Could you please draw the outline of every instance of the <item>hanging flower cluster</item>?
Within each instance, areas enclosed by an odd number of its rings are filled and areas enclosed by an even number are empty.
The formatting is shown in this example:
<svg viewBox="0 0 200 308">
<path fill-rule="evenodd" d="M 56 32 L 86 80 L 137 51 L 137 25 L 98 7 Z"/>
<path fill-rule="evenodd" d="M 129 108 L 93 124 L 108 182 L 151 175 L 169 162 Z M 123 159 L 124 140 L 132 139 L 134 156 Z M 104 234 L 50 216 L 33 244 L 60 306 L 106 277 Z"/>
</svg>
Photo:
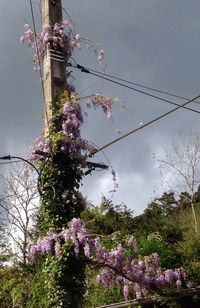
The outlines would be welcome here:
<svg viewBox="0 0 200 308">
<path fill-rule="evenodd" d="M 79 218 L 73 218 L 69 224 L 69 228 L 57 234 L 49 234 L 48 236 L 38 239 L 36 244 L 29 247 L 29 259 L 34 260 L 38 254 L 50 254 L 54 255 L 58 258 L 62 256 L 62 245 L 65 243 L 71 243 L 77 258 L 80 254 L 84 254 L 87 262 L 95 266 L 103 268 L 96 279 L 98 283 L 102 283 L 107 287 L 113 287 L 115 284 L 122 285 L 125 300 L 132 294 L 137 298 L 142 298 L 148 295 L 149 290 L 153 289 L 158 291 L 166 288 L 175 287 L 179 288 L 186 285 L 186 277 L 183 269 L 170 269 L 162 270 L 160 266 L 160 260 L 158 255 L 154 252 L 152 255 L 141 258 L 132 258 L 131 256 L 127 256 L 124 249 L 120 243 L 115 249 L 109 250 L 102 246 L 99 238 L 92 238 L 87 229 L 83 221 Z M 136 242 L 128 241 L 128 245 L 133 245 L 133 250 Z"/>
<path fill-rule="evenodd" d="M 80 135 L 80 127 L 83 122 L 83 119 L 81 109 L 79 102 L 82 98 L 78 97 L 73 86 L 67 84 L 67 90 L 64 94 L 65 98 L 66 98 L 64 104 L 61 98 L 62 106 L 56 111 L 59 118 L 59 130 L 50 135 L 48 139 L 41 136 L 36 141 L 32 149 L 32 153 L 30 156 L 30 160 L 34 162 L 42 160 L 46 155 L 41 156 L 40 153 L 44 153 L 51 154 L 56 145 L 56 151 L 59 150 L 73 158 L 77 158 L 81 162 L 81 166 L 85 167 L 85 160 L 88 154 L 92 152 L 93 148 L 88 141 L 81 138 Z M 93 48 L 99 62 L 102 64 L 104 59 L 104 51 L 99 44 L 94 45 L 90 40 L 81 38 L 75 31 L 72 23 L 65 20 L 52 26 L 48 25 L 43 26 L 41 34 L 35 34 L 27 23 L 25 26 L 25 31 L 20 40 L 22 43 L 26 43 L 35 50 L 33 60 L 35 70 L 39 69 L 40 63 L 43 59 L 46 47 L 49 43 L 53 49 L 62 52 L 66 59 L 70 58 L 75 48 L 80 48 L 83 42 L 87 48 Z M 108 119 L 112 119 L 112 107 L 115 101 L 106 96 L 100 95 L 98 93 L 90 96 L 90 103 L 87 104 L 87 107 L 93 106 L 95 109 L 101 106 Z M 51 122 L 49 126 L 53 126 Z"/>
<path fill-rule="evenodd" d="M 50 44 L 52 48 L 56 51 L 62 52 L 65 58 L 68 59 L 71 57 L 72 53 L 75 48 L 80 49 L 81 43 L 85 44 L 87 48 L 92 47 L 97 58 L 100 64 L 103 64 L 104 56 L 104 51 L 99 44 L 94 45 L 88 40 L 80 37 L 80 34 L 76 34 L 73 28 L 73 24 L 66 20 L 58 23 L 52 26 L 48 25 L 43 25 L 41 34 L 35 34 L 28 23 L 24 27 L 25 31 L 23 35 L 20 39 L 20 43 L 25 43 L 32 47 L 34 51 L 33 61 L 34 65 L 34 70 L 38 70 L 40 67 L 40 61 L 42 61 L 47 45 Z"/>
<path fill-rule="evenodd" d="M 94 146 L 93 146 L 86 140 L 81 138 L 80 128 L 83 123 L 83 116 L 82 111 L 80 105 L 80 101 L 85 99 L 80 97 L 71 89 L 69 96 L 67 91 L 63 93 L 62 99 L 58 102 L 59 108 L 57 108 L 56 112 L 59 119 L 59 131 L 48 138 L 44 138 L 43 136 L 39 136 L 36 140 L 32 148 L 30 157 L 28 158 L 32 161 L 35 162 L 45 157 L 45 154 L 43 157 L 38 153 L 42 153 L 50 154 L 55 144 L 59 144 L 59 149 L 56 150 L 61 151 L 67 155 L 79 159 L 79 160 L 84 168 L 85 164 L 85 160 L 88 155 L 94 150 Z M 99 94 L 95 94 L 90 97 L 90 100 L 87 101 L 87 108 L 91 108 L 92 105 L 95 109 L 101 107 L 108 119 L 112 119 L 112 107 L 116 101 L 112 99 Z M 115 183 L 116 181 L 116 176 L 114 172 L 111 172 Z"/>
<path fill-rule="evenodd" d="M 78 257 L 80 250 L 84 249 L 85 255 L 90 258 L 94 249 L 94 244 L 83 222 L 80 218 L 73 218 L 69 224 L 69 228 L 63 231 L 58 234 L 51 234 L 47 236 L 42 238 L 38 238 L 37 243 L 29 247 L 29 256 L 30 260 L 34 260 L 37 254 L 43 253 L 52 254 L 58 256 L 62 253 L 61 247 L 61 243 L 70 241 L 73 245 L 76 254 Z"/>
<path fill-rule="evenodd" d="M 76 158 L 79 163 L 81 167 L 85 167 L 85 162 L 87 157 L 91 152 L 94 148 L 88 141 L 82 138 L 81 139 L 80 128 L 83 122 L 83 117 L 81 108 L 79 102 L 79 97 L 72 92 L 69 98 L 67 90 L 63 94 L 61 99 L 57 102 L 56 109 L 56 114 L 51 123 L 50 128 L 53 132 L 50 132 L 49 138 L 44 138 L 42 135 L 38 137 L 32 147 L 31 152 L 29 159 L 33 162 L 37 162 L 42 160 L 46 157 L 55 152 L 61 152 L 72 158 Z M 56 122 L 56 129 L 54 132 L 54 122 Z"/>
<path fill-rule="evenodd" d="M 29 156 L 29 160 L 32 162 L 35 162 L 41 160 L 41 158 L 45 158 L 44 157 L 49 155 L 51 151 L 50 148 L 49 140 L 41 135 L 37 137 L 31 149 L 31 152 Z M 42 156 L 38 153 L 43 153 L 43 156 Z"/>
<path fill-rule="evenodd" d="M 61 113 L 61 125 L 62 133 L 64 134 L 65 138 L 64 137 L 60 144 L 60 149 L 65 153 L 73 157 L 75 157 L 83 161 L 86 156 L 82 153 L 84 152 L 88 152 L 92 149 L 88 142 L 87 141 L 82 139 L 80 135 L 80 126 L 81 126 L 83 122 L 83 118 L 81 108 L 79 104 L 79 102 L 75 94 L 72 94 L 69 99 L 66 100 L 63 104 L 60 111 Z"/>
<path fill-rule="evenodd" d="M 113 169 L 111 172 L 112 178 L 114 185 L 113 191 L 112 189 L 110 192 L 114 192 L 112 193 L 116 192 L 117 189 L 119 185 L 118 186 L 117 177 L 115 170 Z"/>
<path fill-rule="evenodd" d="M 74 252 L 77 258 L 81 255 L 89 263 L 102 269 L 97 278 L 97 282 L 101 283 L 108 287 L 118 284 L 122 285 L 125 300 L 132 294 L 138 298 L 145 297 L 151 289 L 158 290 L 169 287 L 182 287 L 185 283 L 185 274 L 182 269 L 172 270 L 161 270 L 160 265 L 160 260 L 157 254 L 153 254 L 147 257 L 139 258 L 128 256 L 120 243 L 115 249 L 109 250 L 102 246 L 99 238 L 92 238 L 81 218 L 73 218 L 69 224 L 69 228 L 62 231 L 63 225 L 73 217 L 79 217 L 81 212 L 85 205 L 85 200 L 77 190 L 82 176 L 81 168 L 85 167 L 86 159 L 93 149 L 89 142 L 81 138 L 80 129 L 83 119 L 80 103 L 81 98 L 76 94 L 73 86 L 67 84 L 67 89 L 59 100 L 52 105 L 53 120 L 49 123 L 50 129 L 48 138 L 40 137 L 35 141 L 30 159 L 35 162 L 51 157 L 42 170 L 43 190 L 42 198 L 43 202 L 42 210 L 43 224 L 41 230 L 45 233 L 51 226 L 58 233 L 50 233 L 43 237 L 39 237 L 36 243 L 29 248 L 29 259 L 33 260 L 40 254 L 51 254 L 60 260 L 65 257 L 63 247 L 67 244 Z M 71 23 L 67 21 L 63 21 L 52 26 L 44 25 L 40 34 L 35 34 L 27 23 L 25 27 L 25 31 L 20 41 L 29 45 L 34 51 L 33 61 L 35 70 L 39 69 L 48 43 L 54 51 L 61 52 L 66 60 L 70 58 L 75 48 L 80 49 L 83 42 L 88 49 L 92 47 L 101 65 L 104 60 L 104 52 L 100 45 L 93 45 L 88 39 L 83 39 L 75 32 Z M 101 107 L 108 119 L 112 119 L 112 108 L 115 100 L 97 93 L 91 96 L 87 106 L 96 108 Z M 127 244 L 135 250 L 135 241 L 130 240 Z M 67 160 L 66 166 L 62 162 L 66 154 Z M 113 179 L 116 183 L 116 173 L 112 171 Z"/>
<path fill-rule="evenodd" d="M 112 119 L 112 107 L 114 103 L 114 100 L 113 100 L 109 97 L 101 95 L 97 93 L 91 96 L 91 104 L 93 105 L 95 109 L 99 107 L 101 107 L 106 115 L 108 119 Z M 88 107 L 90 107 L 90 102 L 88 102 Z"/>
<path fill-rule="evenodd" d="M 123 286 L 123 292 L 125 300 L 128 300 L 129 295 L 134 294 L 137 299 L 143 298 L 147 296 L 150 289 L 158 291 L 164 289 L 168 288 L 173 287 L 179 288 L 185 286 L 186 282 L 186 278 L 185 273 L 183 269 L 179 269 L 171 270 L 173 269 L 162 270 L 160 267 L 160 259 L 157 253 L 152 254 L 143 258 L 136 259 L 126 258 L 123 249 L 120 244 L 116 249 L 108 253 L 109 259 L 101 262 L 103 269 L 96 279 L 98 283 L 102 283 L 106 287 L 111 287 L 115 285 L 115 284 Z"/>
</svg>

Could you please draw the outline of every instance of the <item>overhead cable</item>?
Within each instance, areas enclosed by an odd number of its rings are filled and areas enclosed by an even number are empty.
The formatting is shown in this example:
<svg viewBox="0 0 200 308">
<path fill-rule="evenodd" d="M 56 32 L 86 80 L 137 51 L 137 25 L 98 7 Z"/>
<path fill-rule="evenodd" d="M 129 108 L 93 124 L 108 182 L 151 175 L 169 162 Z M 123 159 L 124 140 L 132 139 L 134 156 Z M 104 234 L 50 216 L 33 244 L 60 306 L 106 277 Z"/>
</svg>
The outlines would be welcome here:
<svg viewBox="0 0 200 308">
<path fill-rule="evenodd" d="M 8 155 L 0 157 L 0 160 L 8 160 L 10 161 L 12 159 L 16 159 L 24 162 L 28 164 L 36 171 L 39 176 L 40 176 L 40 174 L 38 170 L 31 162 L 26 159 L 23 158 L 19 156 L 15 156 Z"/>
<path fill-rule="evenodd" d="M 9 164 L 23 162 L 19 160 L 16 160 L 16 161 L 2 162 L 0 162 L 0 165 L 5 165 Z"/>
<path fill-rule="evenodd" d="M 98 74 L 104 76 L 114 79 L 124 82 L 128 84 L 131 84 L 135 86 L 149 90 L 159 93 L 163 94 L 177 98 L 187 100 L 189 100 L 190 99 L 179 95 L 177 95 L 173 93 L 157 89 L 144 85 L 130 81 L 120 78 L 110 74 L 105 74 L 107 73 L 102 72 L 86 67 L 85 68 L 85 69 Z M 200 101 L 195 101 L 195 103 L 200 103 Z"/>
<path fill-rule="evenodd" d="M 166 102 L 170 104 L 175 106 L 180 107 L 198 114 L 200 114 L 200 111 L 197 110 L 192 108 L 187 107 L 180 105 L 179 104 L 169 100 L 163 98 L 152 94 L 135 88 L 131 86 L 126 85 L 122 83 L 103 76 L 103 74 L 101 75 L 91 72 L 90 70 L 78 64 L 76 65 L 72 65 L 71 63 L 67 63 L 68 66 L 73 67 L 78 69 L 82 72 L 93 75 L 100 78 L 116 84 L 134 91 L 142 94 L 156 99 L 161 101 Z M 185 97 L 184 99 L 186 99 Z"/>
<path fill-rule="evenodd" d="M 64 12 L 70 21 L 73 26 L 74 23 L 66 9 L 67 8 L 62 7 L 63 12 Z"/>
<path fill-rule="evenodd" d="M 47 108 L 46 103 L 44 87 L 43 76 L 42 71 L 42 67 L 40 58 L 38 45 L 37 41 L 37 37 L 36 26 L 34 14 L 32 0 L 29 0 L 31 13 L 32 20 L 34 33 L 35 42 L 36 50 L 39 66 L 40 79 L 41 83 L 43 97 L 44 103 L 45 113 L 47 121 L 48 131 L 49 129 L 49 124 Z"/>
<path fill-rule="evenodd" d="M 188 104 L 200 98 L 200 94 L 189 100 L 181 105 L 177 106 L 177 107 L 172 109 L 167 112 L 164 113 L 148 122 L 126 133 L 110 142 L 99 148 L 92 151 L 90 156 L 91 156 L 101 151 L 119 141 L 140 130 L 141 130 L 146 127 L 154 123 L 171 114 L 181 108 L 182 108 Z"/>
<path fill-rule="evenodd" d="M 24 156 L 28 156 L 29 154 L 25 152 L 21 153 L 15 153 L 12 155 L 17 156 L 21 156 L 19 157 Z M 0 154 L 0 158 L 2 156 L 4 156 L 4 154 Z"/>
</svg>

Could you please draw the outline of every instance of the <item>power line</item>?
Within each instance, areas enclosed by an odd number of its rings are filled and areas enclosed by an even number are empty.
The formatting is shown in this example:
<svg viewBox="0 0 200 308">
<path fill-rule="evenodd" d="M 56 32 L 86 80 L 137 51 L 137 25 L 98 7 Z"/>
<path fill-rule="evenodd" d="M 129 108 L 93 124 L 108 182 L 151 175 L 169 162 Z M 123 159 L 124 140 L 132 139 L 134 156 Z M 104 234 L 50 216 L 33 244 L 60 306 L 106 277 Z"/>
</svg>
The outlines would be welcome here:
<svg viewBox="0 0 200 308">
<path fill-rule="evenodd" d="M 8 162 L 4 163 L 0 163 L 1 164 L 21 162 L 27 163 L 30 166 L 35 170 L 38 176 L 37 187 L 38 185 L 38 190 L 40 195 L 42 194 L 40 186 L 41 180 L 41 170 L 39 173 L 39 170 L 32 164 L 34 163 L 32 163 L 26 159 L 22 158 L 24 157 L 17 156 L 13 156 L 8 155 L 0 157 L 1 160 L 8 160 L 10 161 Z M 12 160 L 13 159 L 17 159 L 17 161 L 11 161 L 9 160 Z"/>
<path fill-rule="evenodd" d="M 86 67 L 86 69 L 92 72 L 96 73 L 100 75 L 109 77 L 126 83 L 129 84 L 131 84 L 142 88 L 156 92 L 170 96 L 181 99 L 188 100 L 190 99 L 188 98 L 174 94 L 170 92 L 165 91 L 153 88 L 154 87 L 151 87 L 137 83 L 120 78 L 110 74 L 105 74 L 107 73 L 102 72 Z M 199 101 L 195 101 L 196 103 L 200 103 Z"/>
<path fill-rule="evenodd" d="M 21 163 L 23 159 L 25 162 L 26 160 L 26 159 L 22 157 L 20 157 L 20 160 L 11 161 L 1 162 L 0 163 L 0 165 L 3 165 L 15 163 Z M 5 156 L 7 160 L 8 158 L 8 156 L 0 155 L 0 160 L 3 159 L 4 159 Z M 17 160 L 17 156 L 21 154 L 18 154 L 13 154 L 10 158 L 16 157 Z M 26 154 L 27 153 L 22 153 L 22 154 Z"/>
<path fill-rule="evenodd" d="M 42 89 L 44 100 L 45 100 L 44 88 L 43 81 L 43 76 L 41 67 L 41 63 L 39 54 L 39 50 L 37 40 L 37 36 L 36 27 L 34 14 L 32 0 L 29 0 L 30 5 L 31 13 L 32 20 L 34 33 L 35 41 L 37 55 L 39 64 L 39 68 L 41 83 Z"/>
<path fill-rule="evenodd" d="M 23 162 L 19 160 L 16 160 L 16 161 L 2 162 L 0 162 L 0 165 L 4 165 L 9 164 Z"/>
<path fill-rule="evenodd" d="M 62 8 L 63 12 L 64 12 L 70 21 L 72 25 L 73 24 L 74 25 L 75 24 L 73 20 L 71 18 L 69 14 L 65 8 L 63 6 Z"/>
<path fill-rule="evenodd" d="M 29 154 L 25 152 L 21 153 L 13 153 L 13 156 L 28 156 Z M 4 156 L 4 154 L 0 154 L 0 157 Z"/>
<path fill-rule="evenodd" d="M 40 176 L 40 172 L 38 170 L 31 162 L 24 158 L 19 156 L 15 156 L 8 155 L 0 157 L 0 160 L 9 160 L 9 161 L 13 159 L 16 159 L 24 162 L 28 164 L 36 171 L 39 176 Z"/>
<path fill-rule="evenodd" d="M 121 78 L 116 77 L 112 75 L 105 74 L 91 69 L 88 69 L 80 65 L 76 65 L 76 66 L 69 63 L 66 63 L 70 66 L 78 69 L 85 73 L 89 73 L 90 74 L 108 81 L 137 92 L 160 100 L 171 104 L 177 106 L 177 107 L 157 117 L 137 128 L 133 130 L 132 130 L 125 134 L 108 143 L 100 148 L 92 152 L 94 153 L 91 154 L 95 154 L 104 149 L 132 134 L 144 128 L 144 127 L 148 126 L 165 117 L 179 109 L 182 108 L 192 111 L 196 113 L 200 113 L 200 111 L 186 107 L 185 106 L 199 98 L 200 98 L 200 95 L 197 96 L 181 105 L 146 92 L 140 90 L 129 86 L 117 81 L 114 81 L 117 80 L 131 84 L 141 87 L 164 94 L 172 96 L 179 98 L 186 99 L 186 98 L 170 93 L 145 86 L 131 82 Z M 43 81 L 43 77 L 41 68 L 41 64 L 39 55 L 39 51 L 37 43 L 37 38 L 35 22 L 34 14 L 33 9 L 32 0 L 30 0 L 30 5 L 33 24 L 35 38 L 36 50 L 37 52 L 40 71 L 41 82 L 43 91 L 44 101 L 45 102 L 44 86 Z M 63 8 L 62 8 L 65 13 L 69 16 L 65 9 Z M 115 80 L 113 80 L 109 78 L 113 78 Z M 45 110 L 46 108 L 46 102 L 45 104 Z M 6 162 L 9 163 L 14 163 L 12 162 Z M 0 163 L 1 164 L 7 164 L 5 163 Z"/>
<path fill-rule="evenodd" d="M 194 101 L 195 100 L 200 98 L 200 93 L 199 95 L 189 100 L 183 104 L 176 107 L 177 108 L 172 109 L 169 111 L 164 113 L 139 127 L 128 132 L 110 142 L 99 148 L 94 150 L 91 152 L 91 156 L 101 151 L 119 141 L 140 130 L 141 130 L 146 127 L 154 123 L 167 116 L 181 108 L 182 108 L 186 105 Z"/>
<path fill-rule="evenodd" d="M 97 74 L 92 72 L 86 68 L 78 64 L 76 66 L 71 64 L 72 63 L 67 63 L 68 66 L 79 69 L 82 72 L 93 75 L 100 78 L 108 81 L 121 86 L 129 89 L 139 93 L 156 99 L 161 101 L 166 102 L 170 104 L 175 106 L 180 107 L 198 114 L 200 114 L 200 111 L 187 107 L 180 105 L 179 104 L 174 102 L 160 97 L 149 93 L 135 88 L 131 86 L 126 85 L 120 82 L 112 80 L 112 79 L 105 77 L 102 75 Z M 184 99 L 186 99 L 185 97 Z"/>
<path fill-rule="evenodd" d="M 42 69 L 41 62 L 40 58 L 38 45 L 37 41 L 37 37 L 36 26 L 34 14 L 32 0 L 29 0 L 31 13 L 32 20 L 34 33 L 35 41 L 36 50 L 39 66 L 40 79 L 41 83 L 43 97 L 45 110 L 45 114 L 46 114 L 48 130 L 49 130 L 48 111 L 47 113 L 47 111 L 45 95 L 43 79 Z"/>
</svg>

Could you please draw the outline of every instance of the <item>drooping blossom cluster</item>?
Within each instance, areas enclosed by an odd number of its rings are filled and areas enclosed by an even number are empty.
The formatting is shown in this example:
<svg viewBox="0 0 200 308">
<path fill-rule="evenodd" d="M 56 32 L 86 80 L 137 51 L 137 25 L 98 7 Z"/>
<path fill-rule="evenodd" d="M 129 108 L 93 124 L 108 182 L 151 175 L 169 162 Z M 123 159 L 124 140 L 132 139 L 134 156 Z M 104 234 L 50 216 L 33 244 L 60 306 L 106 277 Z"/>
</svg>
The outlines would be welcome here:
<svg viewBox="0 0 200 308">
<path fill-rule="evenodd" d="M 112 191 L 110 192 L 116 192 L 117 189 L 119 185 L 118 186 L 117 177 L 115 170 L 113 169 L 111 172 L 112 178 L 114 185 L 114 187 Z"/>
<path fill-rule="evenodd" d="M 128 300 L 129 296 L 134 296 L 139 299 L 140 298 L 146 297 L 151 289 L 159 291 L 159 290 L 172 287 L 176 287 L 178 288 L 184 286 L 186 277 L 183 269 L 179 269 L 173 270 L 172 269 L 162 270 L 160 267 L 160 259 L 157 253 L 152 254 L 143 258 L 132 258 L 129 256 L 127 257 L 123 248 L 121 244 L 118 245 L 116 249 L 109 251 L 100 245 L 99 239 L 95 239 L 96 256 L 96 260 L 103 268 L 100 273 L 96 278 L 97 282 L 100 283 L 100 282 L 106 287 L 111 287 L 115 285 L 123 285 L 123 292 L 125 300 Z"/>
<path fill-rule="evenodd" d="M 63 95 L 61 107 L 59 111 L 60 115 L 60 133 L 58 133 L 59 150 L 71 157 L 78 159 L 82 167 L 85 167 L 85 162 L 88 155 L 94 150 L 94 146 L 93 146 L 86 140 L 81 137 L 80 128 L 83 123 L 83 116 L 79 101 L 83 99 L 74 92 L 70 90 L 70 98 L 66 91 Z M 40 160 L 46 156 L 51 153 L 51 141 L 47 138 L 42 137 L 44 136 L 39 136 L 36 140 L 32 148 L 32 152 L 29 158 L 32 162 Z M 112 117 L 112 107 L 114 103 L 112 99 L 108 97 L 104 97 L 103 95 L 96 94 L 91 97 L 91 104 L 95 107 L 93 108 L 101 107 L 106 115 L 110 120 Z M 112 171 L 112 175 L 114 184 L 114 192 L 117 187 L 116 175 L 114 171 Z M 40 152 L 44 154 L 40 156 Z M 92 106 L 90 106 L 87 104 L 88 108 Z"/>
<path fill-rule="evenodd" d="M 104 51 L 105 50 L 101 49 L 97 51 L 98 57 L 97 57 L 100 64 L 103 64 L 104 58 Z"/>
<path fill-rule="evenodd" d="M 24 27 L 25 30 L 23 36 L 21 36 L 20 41 L 22 43 L 26 43 L 33 48 L 34 52 L 33 61 L 34 65 L 34 69 L 37 70 L 40 68 L 40 61 L 42 61 L 47 45 L 50 44 L 53 49 L 62 53 L 65 58 L 68 59 L 71 57 L 72 53 L 75 48 L 80 49 L 81 43 L 85 44 L 87 48 L 91 46 L 90 41 L 86 39 L 82 39 L 79 34 L 75 33 L 72 23 L 66 20 L 56 23 L 52 26 L 48 25 L 43 25 L 41 34 L 35 34 L 33 30 L 31 29 L 29 24 L 26 24 Z M 100 45 L 94 45 L 93 48 L 96 55 L 100 64 L 102 64 L 104 59 L 104 51 Z"/>
<path fill-rule="evenodd" d="M 66 137 L 66 139 L 62 141 L 62 143 L 61 150 L 69 154 L 71 154 L 80 155 L 80 151 L 83 146 L 84 148 L 83 141 L 80 137 L 80 127 L 83 122 L 83 119 L 81 110 L 80 106 L 73 95 L 72 95 L 70 101 L 66 101 L 63 105 L 61 109 L 62 121 L 61 126 L 62 124 L 62 131 Z"/>
<path fill-rule="evenodd" d="M 82 167 L 84 167 L 87 156 L 93 149 L 93 146 L 86 140 L 81 137 L 80 128 L 83 122 L 82 111 L 79 102 L 79 98 L 72 92 L 69 99 L 66 94 L 66 99 L 63 103 L 60 111 L 61 115 L 61 126 L 62 132 L 65 136 L 60 142 L 60 150 L 66 154 L 74 158 L 78 159 Z"/>
<path fill-rule="evenodd" d="M 168 269 L 162 270 L 160 266 L 160 260 L 157 253 L 142 258 L 127 256 L 125 251 L 121 244 L 118 244 L 115 249 L 109 250 L 102 246 L 99 237 L 93 238 L 89 233 L 83 221 L 79 218 L 73 218 L 69 224 L 69 228 L 57 234 L 49 234 L 48 236 L 38 239 L 36 244 L 29 247 L 29 259 L 34 260 L 38 254 L 51 254 L 57 257 L 62 256 L 62 245 L 67 242 L 71 244 L 77 257 L 81 254 L 86 256 L 86 261 L 92 265 L 102 268 L 101 272 L 97 275 L 96 279 L 98 283 L 102 283 L 106 287 L 111 287 L 115 285 L 122 285 L 125 301 L 130 297 L 142 298 L 148 295 L 149 290 L 153 289 L 156 291 L 167 288 L 174 287 L 179 288 L 186 285 L 186 278 L 183 269 Z M 132 245 L 131 239 L 127 244 Z M 134 249 L 135 242 L 134 240 L 133 249 Z"/>
<path fill-rule="evenodd" d="M 29 156 L 29 160 L 34 163 L 35 162 L 39 160 L 44 157 L 49 155 L 51 151 L 50 148 L 49 140 L 46 138 L 44 138 L 42 134 L 41 135 L 37 137 L 31 149 L 31 152 Z M 42 157 L 40 154 L 40 153 L 44 155 Z"/>
<path fill-rule="evenodd" d="M 60 101 L 61 106 L 59 112 L 59 130 L 55 139 L 55 134 L 53 140 L 58 146 L 56 146 L 56 151 L 62 152 L 68 157 L 75 158 L 79 164 L 81 168 L 85 168 L 87 164 L 86 163 L 87 158 L 91 153 L 95 152 L 95 148 L 90 142 L 85 139 L 81 138 L 80 128 L 83 123 L 83 117 L 82 110 L 79 102 L 83 99 L 77 95 L 73 88 L 69 92 L 69 90 L 63 93 L 63 95 Z M 31 150 L 31 154 L 29 156 L 30 161 L 33 163 L 40 161 L 54 153 L 54 146 L 52 143 L 52 138 L 45 137 L 41 134 L 36 140 Z M 112 106 L 114 102 L 111 98 L 105 97 L 101 95 L 95 95 L 96 99 L 95 104 L 92 96 L 91 100 L 95 108 L 101 106 L 103 110 L 107 115 L 108 119 L 112 117 Z M 118 185 L 115 171 L 113 169 L 111 172 L 114 186 L 110 193 L 116 192 Z M 65 192 L 62 196 L 63 200 L 67 199 L 67 195 Z"/>
<path fill-rule="evenodd" d="M 106 115 L 108 119 L 112 119 L 112 107 L 114 103 L 114 101 L 110 98 L 106 96 L 101 95 L 97 93 L 91 96 L 91 104 L 93 105 L 95 109 L 99 107 L 101 107 Z M 90 102 L 88 102 L 88 107 L 90 107 Z"/>
<path fill-rule="evenodd" d="M 80 131 L 80 127 L 83 122 L 83 118 L 81 109 L 78 98 L 72 92 L 69 99 L 67 92 L 63 94 L 61 107 L 59 111 L 59 129 L 55 138 L 54 134 L 54 139 L 44 138 L 42 135 L 38 137 L 32 147 L 31 152 L 29 158 L 32 162 L 36 162 L 39 160 L 41 160 L 50 154 L 54 146 L 52 142 L 56 142 L 56 150 L 61 151 L 69 157 L 77 159 L 82 167 L 85 167 L 85 163 L 87 155 L 91 152 L 94 148 L 89 142 L 81 137 Z"/>
<path fill-rule="evenodd" d="M 87 257 L 91 257 L 92 253 L 94 249 L 94 244 L 83 222 L 80 218 L 73 218 L 69 224 L 69 228 L 57 234 L 50 234 L 46 237 L 38 238 L 37 242 L 29 247 L 29 257 L 32 261 L 38 254 L 42 253 L 52 254 L 58 256 L 62 252 L 61 247 L 61 243 L 67 242 L 71 242 L 73 246 L 76 255 L 78 256 L 80 253 L 80 251 L 84 251 L 84 253 Z"/>
</svg>

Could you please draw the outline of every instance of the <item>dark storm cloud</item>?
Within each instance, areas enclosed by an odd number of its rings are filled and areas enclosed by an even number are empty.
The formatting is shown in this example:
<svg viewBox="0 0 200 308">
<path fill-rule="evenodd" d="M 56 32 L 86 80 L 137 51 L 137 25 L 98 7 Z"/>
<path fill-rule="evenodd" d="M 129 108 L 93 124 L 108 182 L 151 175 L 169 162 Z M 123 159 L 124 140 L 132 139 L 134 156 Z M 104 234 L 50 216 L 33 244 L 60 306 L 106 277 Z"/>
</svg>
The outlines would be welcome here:
<svg viewBox="0 0 200 308">
<path fill-rule="evenodd" d="M 85 25 L 86 29 L 102 41 L 108 57 L 108 70 L 114 74 L 124 76 L 130 80 L 156 87 L 190 97 L 197 94 L 199 90 L 199 66 L 198 61 L 199 55 L 199 19 L 197 14 L 200 4 L 196 1 L 189 3 L 185 1 L 170 1 L 166 2 L 150 1 L 122 1 L 109 1 L 94 3 L 85 6 L 81 15 L 79 11 L 79 22 Z M 117 200 L 128 201 L 128 205 L 135 209 L 142 209 L 153 195 L 154 188 L 158 193 L 161 188 L 159 176 L 159 172 L 155 167 L 152 158 L 152 152 L 158 152 L 163 145 L 170 144 L 172 137 L 180 129 L 187 133 L 188 129 L 199 127 L 198 122 L 199 116 L 186 111 L 179 111 L 161 122 L 130 137 L 106 151 L 108 155 L 119 174 L 120 187 Z M 117 126 L 127 129 L 138 126 L 140 121 L 145 122 L 172 107 L 162 105 L 153 99 L 146 98 L 114 86 L 110 85 L 105 87 L 105 93 L 109 92 L 114 97 L 124 98 L 129 108 L 134 110 L 132 117 L 128 116 L 128 122 L 122 114 L 117 116 Z M 102 121 L 94 116 L 91 126 L 95 127 L 95 130 L 90 130 L 89 135 L 101 144 L 115 138 L 107 126 L 102 132 Z M 98 187 L 92 185 L 89 190 L 95 199 L 94 191 L 98 191 Z M 90 188 L 90 183 L 89 182 L 86 191 Z M 198 107 L 194 103 L 192 107 Z"/>
<path fill-rule="evenodd" d="M 1 108 L 0 119 L 0 125 L 1 133 L 0 135 L 1 147 L 3 140 L 6 140 L 6 149 L 1 149 L 0 152 L 15 153 L 24 152 L 28 152 L 28 148 L 31 144 L 41 125 L 42 101 L 39 78 L 35 76 L 32 70 L 31 57 L 31 53 L 22 46 L 20 45 L 19 40 L 23 30 L 23 25 L 30 18 L 30 14 L 28 5 L 28 1 L 6 1 L 2 0 L 0 3 L 0 23 L 1 29 L 0 70 L 0 87 L 1 99 L 0 104 Z"/>
<path fill-rule="evenodd" d="M 196 0 L 159 1 L 155 0 L 103 0 L 99 1 L 91 0 L 63 0 L 63 5 L 75 21 L 77 30 L 84 37 L 88 37 L 97 42 L 101 42 L 105 50 L 107 65 L 107 72 L 132 81 L 190 97 L 197 95 L 200 91 L 199 57 L 200 51 L 200 21 L 199 16 L 200 2 Z M 0 91 L 1 95 L 0 132 L 0 153 L 13 152 L 28 152 L 28 148 L 35 137 L 41 131 L 42 121 L 43 103 L 39 77 L 32 71 L 31 56 L 31 51 L 19 44 L 19 38 L 23 30 L 23 24 L 31 21 L 30 8 L 27 0 L 0 0 L 0 7 L 1 47 L 0 52 Z M 159 172 L 152 159 L 152 152 L 159 152 L 163 144 L 169 145 L 180 129 L 186 133 L 191 129 L 199 130 L 199 115 L 181 109 L 167 118 L 123 140 L 109 148 L 105 152 L 118 173 L 120 186 L 115 198 L 116 202 L 124 201 L 137 212 L 141 211 L 154 194 L 153 190 L 161 191 Z M 100 146 L 117 137 L 113 127 L 119 128 L 124 132 L 138 126 L 140 122 L 146 122 L 173 107 L 114 85 L 104 82 L 103 91 L 106 95 L 125 101 L 128 112 L 114 111 L 114 125 L 106 120 L 104 115 L 100 115 L 96 112 L 88 119 L 83 128 L 83 135 Z M 102 172 L 90 177 L 85 180 L 84 193 L 96 202 L 101 198 L 101 191 L 105 192 L 107 183 L 112 186 L 109 173 Z M 75 84 L 78 91 L 85 95 L 103 88 L 98 78 L 82 74 L 74 69 Z M 99 68 L 92 53 L 83 49 L 75 54 L 77 62 L 92 68 Z M 38 1 L 33 1 L 38 26 L 39 19 Z M 106 161 L 104 155 L 100 154 L 95 157 L 95 161 Z M 200 108 L 193 103 L 190 107 Z M 176 102 L 183 102 L 171 97 Z"/>
</svg>

